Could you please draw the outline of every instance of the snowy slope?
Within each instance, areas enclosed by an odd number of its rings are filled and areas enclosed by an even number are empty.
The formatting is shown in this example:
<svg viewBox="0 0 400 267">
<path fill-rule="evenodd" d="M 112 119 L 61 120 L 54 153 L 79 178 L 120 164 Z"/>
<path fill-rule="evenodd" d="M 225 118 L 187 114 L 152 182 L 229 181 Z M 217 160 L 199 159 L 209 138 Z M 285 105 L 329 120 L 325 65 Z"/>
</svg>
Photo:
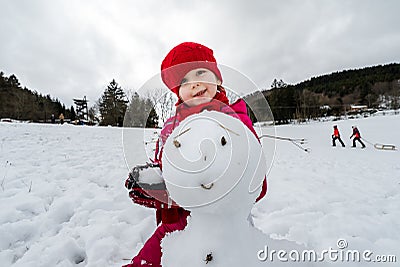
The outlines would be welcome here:
<svg viewBox="0 0 400 267">
<path fill-rule="evenodd" d="M 154 211 L 132 204 L 123 185 L 127 172 L 123 151 L 121 129 L 108 127 L 78 127 L 67 125 L 53 125 L 0 123 L 0 266 L 118 266 L 129 262 L 155 228 Z M 288 142 L 278 141 L 274 165 L 269 176 L 269 190 L 267 196 L 254 207 L 255 225 L 272 238 L 295 241 L 319 251 L 332 247 L 337 248 L 336 243 L 341 237 L 347 240 L 349 249 L 369 249 L 376 254 L 397 255 L 397 261 L 400 261 L 400 162 L 400 151 L 378 151 L 368 144 L 365 150 L 350 148 L 351 125 L 357 124 L 363 137 L 369 141 L 399 145 L 400 119 L 399 115 L 336 122 L 346 143 L 347 148 L 331 147 L 332 122 L 277 127 L 277 134 L 281 136 L 304 137 L 308 139 L 311 153 L 305 153 Z M 130 132 L 132 139 L 131 147 L 143 147 L 143 130 L 133 128 Z M 130 148 L 131 158 L 143 159 L 147 158 L 140 149 Z M 366 264 L 358 263 L 352 266 L 363 266 Z M 328 262 L 319 264 L 331 266 Z M 382 266 L 396 266 L 388 263 Z"/>
<path fill-rule="evenodd" d="M 277 127 L 277 135 L 308 138 L 311 153 L 305 153 L 287 142 L 278 142 L 274 166 L 269 176 L 269 193 L 257 206 L 254 211 L 256 225 L 271 237 L 293 240 L 304 244 L 319 251 L 332 247 L 337 249 L 336 240 L 343 238 L 348 242 L 348 249 L 371 250 L 377 254 L 381 253 L 385 255 L 396 254 L 399 262 L 400 232 L 400 151 L 380 151 L 375 149 L 367 142 L 367 149 L 351 148 L 351 125 L 357 125 L 363 137 L 372 143 L 378 142 L 399 145 L 400 115 L 385 117 L 376 117 L 365 119 Z M 330 138 L 334 124 L 338 125 L 346 147 L 332 147 Z"/>
<path fill-rule="evenodd" d="M 127 172 L 122 151 L 122 130 L 117 128 L 87 127 L 77 127 L 66 125 L 15 124 L 0 123 L 1 140 L 0 155 L 2 187 L 0 191 L 0 266 L 118 266 L 117 262 L 122 263 L 122 259 L 131 257 L 140 247 L 136 247 L 147 239 L 155 225 L 152 211 L 132 204 L 123 185 Z M 142 130 L 137 130 L 139 135 L 143 136 Z"/>
</svg>

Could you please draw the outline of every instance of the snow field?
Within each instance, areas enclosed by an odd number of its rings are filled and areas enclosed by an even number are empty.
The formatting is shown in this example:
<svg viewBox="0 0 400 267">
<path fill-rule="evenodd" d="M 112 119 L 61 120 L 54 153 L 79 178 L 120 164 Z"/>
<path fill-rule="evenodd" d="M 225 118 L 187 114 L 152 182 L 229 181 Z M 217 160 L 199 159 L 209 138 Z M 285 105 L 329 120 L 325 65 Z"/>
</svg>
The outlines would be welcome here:
<svg viewBox="0 0 400 267">
<path fill-rule="evenodd" d="M 123 154 L 122 129 L 107 127 L 93 127 L 8 123 L 0 123 L 0 266 L 121 266 L 136 254 L 155 228 L 154 211 L 132 204 L 124 187 L 124 182 L 128 172 Z M 376 254 L 396 255 L 399 262 L 400 230 L 400 151 L 379 151 L 366 142 L 367 149 L 350 148 L 351 125 L 357 125 L 363 138 L 372 143 L 396 144 L 399 148 L 400 115 L 343 121 L 277 126 L 277 136 L 307 138 L 311 153 L 304 153 L 289 142 L 277 141 L 276 157 L 271 171 L 268 176 L 269 189 L 266 197 L 254 206 L 253 211 L 255 225 L 271 238 L 294 241 L 318 251 L 331 247 L 337 248 L 336 241 L 342 237 L 348 242 L 348 249 L 370 249 Z M 143 130 L 131 129 L 132 141 L 128 142 L 131 161 L 140 162 L 147 157 L 139 147 L 143 146 Z M 338 126 L 347 148 L 330 146 L 334 123 Z M 351 264 L 353 266 L 366 266 L 363 262 Z M 396 266 L 388 263 L 381 266 Z M 326 266 L 329 262 L 318 265 Z"/>
<path fill-rule="evenodd" d="M 400 116 L 391 116 L 387 117 L 375 117 L 366 119 L 284 126 L 277 127 L 277 135 L 307 138 L 309 142 L 307 146 L 311 148 L 311 153 L 306 153 L 296 148 L 288 142 L 278 141 L 274 166 L 269 176 L 269 191 L 266 197 L 254 207 L 255 224 L 271 237 L 292 240 L 303 244 L 318 251 L 332 247 L 337 249 L 336 241 L 342 237 L 348 242 L 348 249 L 369 249 L 378 254 L 396 254 L 399 260 L 400 234 L 400 162 L 400 151 L 382 151 L 374 149 L 371 144 L 366 143 L 367 149 L 351 148 L 351 125 L 357 125 L 363 137 L 372 143 L 378 142 L 392 144 L 398 142 L 398 133 L 400 129 Z M 339 127 L 342 139 L 346 145 L 345 149 L 340 146 L 332 147 L 330 138 L 335 124 Z"/>
<path fill-rule="evenodd" d="M 122 130 L 117 128 L 87 127 L 77 127 L 66 125 L 15 124 L 0 123 L 1 138 L 0 175 L 2 188 L 0 188 L 0 266 L 118 266 L 125 262 L 123 258 L 129 258 L 141 248 L 137 246 L 145 241 L 155 226 L 152 211 L 132 204 L 123 185 L 128 171 L 123 158 L 121 136 Z"/>
</svg>

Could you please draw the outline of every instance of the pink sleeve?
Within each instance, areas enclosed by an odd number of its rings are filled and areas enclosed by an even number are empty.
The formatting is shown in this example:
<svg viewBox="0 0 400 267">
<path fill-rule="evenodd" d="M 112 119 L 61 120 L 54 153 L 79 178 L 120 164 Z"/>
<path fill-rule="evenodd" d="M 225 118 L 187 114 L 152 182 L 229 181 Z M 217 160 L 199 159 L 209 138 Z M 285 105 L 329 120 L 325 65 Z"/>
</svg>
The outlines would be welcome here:
<svg viewBox="0 0 400 267">
<path fill-rule="evenodd" d="M 245 101 L 241 99 L 239 99 L 239 100 L 232 104 L 227 109 L 225 113 L 237 118 L 241 120 L 250 130 L 257 138 L 258 140 L 258 137 L 253 127 L 252 121 L 251 120 L 248 115 Z"/>
<path fill-rule="evenodd" d="M 154 161 L 155 162 L 161 165 L 162 165 L 162 157 L 163 147 L 167 139 L 174 129 L 178 124 L 176 117 L 177 116 L 172 116 L 174 117 L 169 118 L 164 124 L 162 129 L 157 143 L 155 152 Z"/>
</svg>

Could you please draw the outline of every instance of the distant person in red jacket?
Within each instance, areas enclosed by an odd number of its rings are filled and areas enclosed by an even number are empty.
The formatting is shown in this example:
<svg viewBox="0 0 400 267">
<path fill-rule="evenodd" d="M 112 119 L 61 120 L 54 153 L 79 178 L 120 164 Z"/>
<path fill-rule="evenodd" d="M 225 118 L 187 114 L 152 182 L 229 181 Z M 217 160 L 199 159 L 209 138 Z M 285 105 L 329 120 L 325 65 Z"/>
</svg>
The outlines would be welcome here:
<svg viewBox="0 0 400 267">
<path fill-rule="evenodd" d="M 366 147 L 364 143 L 361 140 L 361 136 L 359 131 L 357 127 L 356 126 L 352 126 L 353 132 L 351 136 L 350 135 L 350 139 L 353 138 L 353 146 L 351 147 L 355 148 L 356 146 L 356 141 L 358 141 L 362 146 L 362 148 L 365 148 Z"/>
<path fill-rule="evenodd" d="M 335 146 L 336 146 L 336 140 L 337 140 L 341 143 L 342 147 L 345 147 L 345 145 L 341 138 L 340 139 L 340 135 L 337 125 L 334 125 L 333 127 L 334 131 L 332 135 L 332 145 Z"/>
</svg>

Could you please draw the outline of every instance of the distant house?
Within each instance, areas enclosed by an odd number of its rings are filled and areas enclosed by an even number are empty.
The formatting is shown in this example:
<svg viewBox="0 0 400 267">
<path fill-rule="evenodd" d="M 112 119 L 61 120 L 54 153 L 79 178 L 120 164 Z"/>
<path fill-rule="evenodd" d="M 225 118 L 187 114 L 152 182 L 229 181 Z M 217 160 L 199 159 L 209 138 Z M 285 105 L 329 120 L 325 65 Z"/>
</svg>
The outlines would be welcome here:
<svg viewBox="0 0 400 267">
<path fill-rule="evenodd" d="M 350 105 L 350 111 L 353 112 L 359 112 L 364 111 L 368 109 L 368 106 L 366 105 Z"/>
</svg>

